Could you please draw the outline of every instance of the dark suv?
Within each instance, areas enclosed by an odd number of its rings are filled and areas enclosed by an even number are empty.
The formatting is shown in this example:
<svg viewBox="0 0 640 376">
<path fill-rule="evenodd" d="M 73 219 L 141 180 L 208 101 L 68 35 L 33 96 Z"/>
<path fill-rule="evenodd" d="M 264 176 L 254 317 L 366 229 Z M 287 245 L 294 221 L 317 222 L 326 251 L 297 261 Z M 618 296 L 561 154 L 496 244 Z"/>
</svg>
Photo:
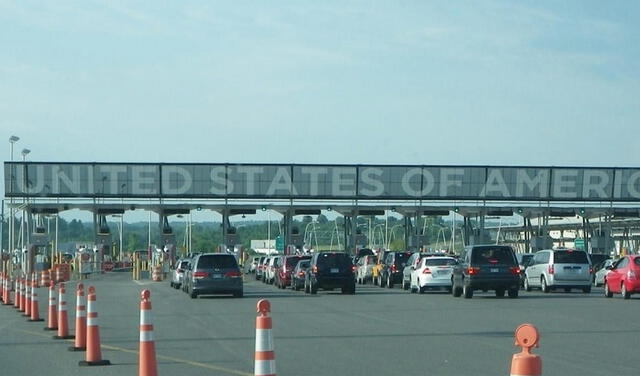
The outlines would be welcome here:
<svg viewBox="0 0 640 376">
<path fill-rule="evenodd" d="M 495 290 L 496 297 L 503 297 L 507 290 L 509 298 L 517 298 L 520 284 L 520 269 L 514 251 L 510 246 L 498 245 L 476 245 L 465 247 L 459 258 L 459 263 L 454 269 L 452 277 L 452 295 L 458 297 L 462 295 L 466 298 L 472 298 L 474 290 Z"/>
<path fill-rule="evenodd" d="M 407 261 L 411 256 L 413 252 L 389 252 L 385 254 L 383 264 L 380 272 L 379 283 L 380 287 L 384 287 L 393 288 L 396 283 L 402 283 L 403 277 L 403 271 Z"/>
<path fill-rule="evenodd" d="M 189 267 L 190 272 L 188 278 L 183 282 L 187 285 L 186 290 L 191 298 L 196 298 L 200 295 L 205 294 L 233 294 L 234 297 L 243 297 L 243 285 L 242 274 L 239 268 L 236 258 L 232 254 L 214 253 L 196 255 Z"/>
<path fill-rule="evenodd" d="M 316 294 L 319 289 L 331 290 L 335 288 L 341 288 L 342 294 L 355 294 L 355 269 L 350 257 L 346 253 L 328 252 L 319 252 L 312 256 L 309 269 L 306 275 L 305 284 L 305 292 L 313 294 Z"/>
</svg>

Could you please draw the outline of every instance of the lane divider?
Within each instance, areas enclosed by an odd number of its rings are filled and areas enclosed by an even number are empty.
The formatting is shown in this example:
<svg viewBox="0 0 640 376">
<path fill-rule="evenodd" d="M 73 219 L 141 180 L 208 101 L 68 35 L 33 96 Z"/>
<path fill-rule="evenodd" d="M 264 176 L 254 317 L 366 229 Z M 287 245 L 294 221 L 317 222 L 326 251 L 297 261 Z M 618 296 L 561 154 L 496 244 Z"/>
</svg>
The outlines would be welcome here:
<svg viewBox="0 0 640 376">
<path fill-rule="evenodd" d="M 258 315 L 256 319 L 255 354 L 254 376 L 276 376 L 276 372 L 274 346 L 272 335 L 272 321 L 269 315 L 270 311 L 270 302 L 265 299 L 260 299 L 257 304 L 257 309 Z"/>
<path fill-rule="evenodd" d="M 43 329 L 46 330 L 52 331 L 58 329 L 57 303 L 56 293 L 55 288 L 55 282 L 51 281 L 49 288 L 48 310 L 47 321 L 47 326 Z"/>
<path fill-rule="evenodd" d="M 87 320 L 86 315 L 87 315 L 85 303 L 84 285 L 78 282 L 76 290 L 76 306 L 75 329 L 75 338 L 74 345 L 68 348 L 69 351 L 86 351 L 87 333 Z"/>
<path fill-rule="evenodd" d="M 58 330 L 57 335 L 52 338 L 56 339 L 74 339 L 76 336 L 69 335 L 68 318 L 66 298 L 66 291 L 65 284 L 63 281 L 59 286 L 59 295 L 58 302 L 59 300 L 58 311 Z"/>
<path fill-rule="evenodd" d="M 533 347 L 538 347 L 539 339 L 540 337 L 537 328 L 531 324 L 522 324 L 516 329 L 515 334 L 516 341 L 514 345 L 522 347 L 522 353 L 514 354 L 512 358 L 510 376 L 538 376 L 542 375 L 542 361 L 539 355 L 530 353 Z"/>
<path fill-rule="evenodd" d="M 157 376 L 157 365 L 155 347 L 153 327 L 151 320 L 151 311 L 150 290 L 143 290 L 141 294 L 140 312 L 139 343 L 139 376 Z"/>
<path fill-rule="evenodd" d="M 86 353 L 85 361 L 80 361 L 79 366 L 103 366 L 111 364 L 109 360 L 102 360 L 97 308 L 96 305 L 96 297 L 95 288 L 91 285 L 89 288 L 89 294 L 87 298 L 87 303 Z"/>
<path fill-rule="evenodd" d="M 31 310 L 30 319 L 27 321 L 34 322 L 40 322 L 45 320 L 40 318 L 39 313 L 38 295 L 37 290 L 38 285 L 37 282 L 37 274 L 33 273 L 31 288 Z"/>
</svg>

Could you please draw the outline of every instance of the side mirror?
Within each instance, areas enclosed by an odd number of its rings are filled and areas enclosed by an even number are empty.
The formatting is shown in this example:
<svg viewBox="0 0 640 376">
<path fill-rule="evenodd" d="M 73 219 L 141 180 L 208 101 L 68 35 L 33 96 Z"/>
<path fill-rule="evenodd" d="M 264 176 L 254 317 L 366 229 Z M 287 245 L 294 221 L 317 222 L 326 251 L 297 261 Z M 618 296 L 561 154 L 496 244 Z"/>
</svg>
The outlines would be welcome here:
<svg viewBox="0 0 640 376">
<path fill-rule="evenodd" d="M 613 269 L 613 265 L 609 265 L 604 268 L 607 270 L 612 270 Z"/>
</svg>

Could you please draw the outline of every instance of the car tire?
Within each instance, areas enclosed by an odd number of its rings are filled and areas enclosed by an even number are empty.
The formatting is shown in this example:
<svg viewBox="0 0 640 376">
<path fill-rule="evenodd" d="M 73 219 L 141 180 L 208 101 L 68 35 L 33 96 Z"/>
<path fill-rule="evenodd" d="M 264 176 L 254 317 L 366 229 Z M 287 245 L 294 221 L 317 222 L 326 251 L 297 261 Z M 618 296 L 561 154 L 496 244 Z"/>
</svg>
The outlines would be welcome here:
<svg viewBox="0 0 640 376">
<path fill-rule="evenodd" d="M 547 284 L 545 276 L 541 277 L 541 289 L 543 293 L 549 293 L 551 290 L 549 286 Z"/>
<path fill-rule="evenodd" d="M 314 295 L 317 294 L 318 288 L 317 286 L 310 281 L 310 285 L 309 288 L 310 294 Z"/>
<path fill-rule="evenodd" d="M 170 282 L 170 287 L 174 288 L 175 287 L 173 283 L 174 282 Z"/>
<path fill-rule="evenodd" d="M 310 293 L 309 286 L 306 280 L 305 279 L 304 288 L 304 292 L 305 294 L 309 294 Z"/>
<path fill-rule="evenodd" d="M 392 289 L 394 288 L 393 278 L 392 280 L 391 276 L 387 276 L 386 283 L 387 288 Z"/>
<path fill-rule="evenodd" d="M 606 280 L 604 282 L 604 293 L 605 297 L 610 298 L 614 297 L 613 296 L 613 293 L 610 291 L 609 286 Z"/>
<path fill-rule="evenodd" d="M 403 290 L 408 290 L 410 286 L 408 282 L 403 282 Z"/>
<path fill-rule="evenodd" d="M 585 287 L 582 289 L 583 293 L 587 294 L 591 293 L 591 287 L 590 285 L 586 287 Z"/>
<path fill-rule="evenodd" d="M 196 299 L 198 296 L 197 292 L 193 291 L 192 290 L 189 294 L 190 298 L 192 299 Z"/>
<path fill-rule="evenodd" d="M 621 283 L 621 292 L 623 299 L 630 299 L 631 295 L 632 294 L 628 292 L 624 283 L 625 282 Z"/>
<path fill-rule="evenodd" d="M 426 287 L 420 286 L 418 284 L 418 293 L 420 294 L 424 294 L 426 291 Z"/>
<path fill-rule="evenodd" d="M 469 286 L 467 284 L 463 284 L 462 293 L 465 299 L 471 299 L 473 296 L 473 289 Z"/>
<path fill-rule="evenodd" d="M 378 278 L 378 285 L 380 288 L 384 288 L 383 280 L 381 274 Z"/>
<path fill-rule="evenodd" d="M 571 292 L 571 288 L 564 288 L 564 292 L 566 293 L 570 293 Z"/>
<path fill-rule="evenodd" d="M 503 298 L 505 294 L 505 290 L 503 289 L 496 289 L 495 292 L 496 297 L 501 298 Z"/>
<path fill-rule="evenodd" d="M 532 291 L 532 288 L 529 283 L 527 278 L 525 276 L 524 283 L 524 287 L 525 291 L 530 292 Z"/>
<path fill-rule="evenodd" d="M 240 292 L 235 292 L 233 295 L 234 298 L 242 298 L 243 296 L 243 291 L 238 291 Z"/>
<path fill-rule="evenodd" d="M 513 288 L 515 289 L 509 289 L 507 293 L 508 293 L 508 297 L 513 299 L 518 298 L 519 293 L 519 289 Z"/>
</svg>

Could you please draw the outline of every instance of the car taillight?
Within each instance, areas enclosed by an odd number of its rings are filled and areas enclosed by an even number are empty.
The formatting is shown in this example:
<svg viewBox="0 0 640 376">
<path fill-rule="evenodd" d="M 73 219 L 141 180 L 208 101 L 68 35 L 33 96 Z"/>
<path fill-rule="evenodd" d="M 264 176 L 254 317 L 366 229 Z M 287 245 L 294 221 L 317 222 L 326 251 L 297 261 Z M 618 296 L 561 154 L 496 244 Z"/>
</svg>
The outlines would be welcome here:
<svg viewBox="0 0 640 376">
<path fill-rule="evenodd" d="M 209 273 L 200 271 L 201 272 L 194 272 L 193 275 L 194 278 L 199 279 L 204 278 L 208 276 L 208 274 Z"/>
<path fill-rule="evenodd" d="M 237 278 L 241 277 L 241 273 L 238 271 L 230 271 L 226 273 L 225 272 L 225 277 L 233 278 Z"/>
<path fill-rule="evenodd" d="M 554 267 L 553 265 L 549 265 L 548 268 L 548 273 L 550 274 L 554 274 Z"/>
<path fill-rule="evenodd" d="M 352 265 L 351 270 L 353 271 L 351 272 L 356 272 L 357 268 L 357 266 L 356 265 Z"/>
<path fill-rule="evenodd" d="M 630 279 L 636 279 L 636 274 L 633 270 L 629 270 L 627 273 L 627 278 Z"/>
<path fill-rule="evenodd" d="M 396 272 L 397 271 L 397 267 L 394 263 L 391 267 L 392 272 Z"/>
<path fill-rule="evenodd" d="M 476 275 L 480 272 L 480 268 L 478 267 L 468 267 L 467 272 L 470 275 Z"/>
<path fill-rule="evenodd" d="M 304 275 L 304 272 L 300 271 L 299 273 L 298 271 L 298 276 L 301 277 L 305 276 Z"/>
<path fill-rule="evenodd" d="M 516 267 L 510 267 L 510 271 L 512 274 L 519 275 L 521 272 L 521 270 L 519 266 L 514 266 Z"/>
<path fill-rule="evenodd" d="M 595 268 L 591 267 L 590 266 L 589 271 L 590 274 L 594 274 L 594 269 Z"/>
<path fill-rule="evenodd" d="M 311 269 L 312 273 L 318 273 L 318 269 L 317 266 L 313 265 Z"/>
<path fill-rule="evenodd" d="M 430 274 L 432 273 L 430 269 L 428 267 L 423 270 L 422 274 Z"/>
</svg>

